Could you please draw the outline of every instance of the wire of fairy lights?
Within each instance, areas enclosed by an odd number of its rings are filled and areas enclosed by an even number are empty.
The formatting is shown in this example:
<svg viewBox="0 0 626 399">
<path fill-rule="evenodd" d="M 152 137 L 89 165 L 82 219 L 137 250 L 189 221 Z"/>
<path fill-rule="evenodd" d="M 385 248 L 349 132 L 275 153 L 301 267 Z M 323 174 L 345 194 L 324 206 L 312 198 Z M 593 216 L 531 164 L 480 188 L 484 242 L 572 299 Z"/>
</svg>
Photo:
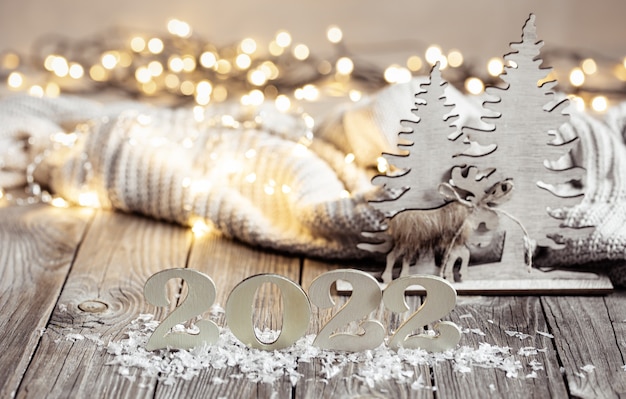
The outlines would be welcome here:
<svg viewBox="0 0 626 399">
<path fill-rule="evenodd" d="M 61 93 L 80 94 L 97 93 L 109 87 L 136 99 L 163 99 L 175 104 L 193 103 L 200 105 L 236 99 L 244 105 L 257 105 L 268 100 L 274 101 L 279 109 L 286 110 L 292 106 L 292 101 L 316 101 L 324 95 L 346 97 L 357 102 L 364 93 L 392 84 L 408 81 L 412 76 L 427 74 L 431 66 L 439 61 L 445 79 L 465 93 L 480 95 L 486 86 L 497 85 L 504 66 L 504 59 L 496 56 L 479 68 L 465 60 L 461 51 L 454 49 L 444 51 L 440 46 L 408 41 L 371 44 L 367 48 L 387 49 L 401 46 L 419 50 L 413 55 L 390 65 L 379 66 L 350 51 L 338 26 L 330 26 L 325 33 L 335 51 L 328 57 L 317 56 L 306 44 L 295 42 L 291 34 L 286 30 L 278 31 L 266 47 L 252 38 L 246 38 L 234 44 L 221 46 L 198 36 L 189 24 L 176 18 L 167 22 L 167 32 L 158 34 L 133 34 L 123 29 L 113 29 L 92 37 L 78 39 L 55 36 L 43 37 L 33 45 L 32 53 L 27 55 L 12 51 L 0 52 L 0 81 L 4 81 L 9 90 L 27 92 L 35 96 L 56 96 Z M 554 67 L 551 78 L 558 79 L 560 90 L 570 95 L 580 107 L 588 106 L 598 112 L 604 112 L 612 103 L 626 98 L 626 57 L 587 56 L 577 51 L 547 50 L 542 53 L 543 63 Z"/>
</svg>

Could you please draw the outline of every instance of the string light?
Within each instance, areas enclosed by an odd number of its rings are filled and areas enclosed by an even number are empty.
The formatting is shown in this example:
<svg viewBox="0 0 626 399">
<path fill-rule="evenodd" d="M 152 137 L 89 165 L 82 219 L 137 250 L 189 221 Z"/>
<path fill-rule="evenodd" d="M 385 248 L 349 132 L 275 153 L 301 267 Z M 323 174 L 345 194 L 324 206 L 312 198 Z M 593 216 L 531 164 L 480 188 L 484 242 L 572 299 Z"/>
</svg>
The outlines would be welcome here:
<svg viewBox="0 0 626 399">
<path fill-rule="evenodd" d="M 422 56 L 416 54 L 407 58 L 404 66 L 396 63 L 378 66 L 362 65 L 350 56 L 346 45 L 338 46 L 336 56 L 326 59 L 312 56 L 311 49 L 304 43 L 293 44 L 292 34 L 285 30 L 278 31 L 263 53 L 256 39 L 247 37 L 233 45 L 220 47 L 194 35 L 192 27 L 186 22 L 173 18 L 167 21 L 167 34 L 137 34 L 125 36 L 108 35 L 100 39 L 66 39 L 40 49 L 48 52 L 29 57 L 12 52 L 0 53 L 0 75 L 10 90 L 22 90 L 37 96 L 55 96 L 68 90 L 78 94 L 98 91 L 107 86 L 124 90 L 135 97 L 148 96 L 170 96 L 204 105 L 234 97 L 246 103 L 257 103 L 260 98 L 273 100 L 280 109 L 290 109 L 292 100 L 316 101 L 321 94 L 346 96 L 350 101 L 359 101 L 362 97 L 361 89 L 374 90 L 389 84 L 407 82 L 415 74 L 428 74 L 428 66 L 438 62 L 442 71 L 448 67 L 454 70 L 443 77 L 453 85 L 471 94 L 481 94 L 485 86 L 496 84 L 504 69 L 502 58 L 490 58 L 485 71 L 473 70 L 460 50 L 454 49 L 444 52 L 439 45 L 434 44 L 425 48 Z M 542 51 L 543 63 L 554 66 L 554 71 L 569 77 L 558 90 L 572 90 L 591 107 L 594 95 L 604 91 L 607 107 L 613 101 L 626 97 L 626 58 L 586 57 L 580 54 L 557 49 Z M 344 33 L 337 25 L 327 27 L 326 37 L 330 43 L 336 44 L 344 42 Z M 619 83 L 607 91 L 605 82 L 611 78 Z M 602 79 L 588 79 L 600 71 L 608 71 Z M 206 95 L 205 82 L 210 82 L 212 89 Z M 605 86 L 593 87 L 589 85 L 600 81 Z M 514 62 L 507 60 L 508 67 L 515 68 Z M 298 63 L 305 65 L 301 70 Z"/>
<path fill-rule="evenodd" d="M 601 95 L 593 98 L 591 104 L 592 109 L 597 112 L 605 112 L 608 108 L 608 102 L 606 97 Z"/>
<path fill-rule="evenodd" d="M 576 87 L 579 87 L 583 85 L 585 81 L 585 75 L 582 69 L 578 68 L 574 68 L 570 73 L 569 78 L 571 84 Z"/>
</svg>

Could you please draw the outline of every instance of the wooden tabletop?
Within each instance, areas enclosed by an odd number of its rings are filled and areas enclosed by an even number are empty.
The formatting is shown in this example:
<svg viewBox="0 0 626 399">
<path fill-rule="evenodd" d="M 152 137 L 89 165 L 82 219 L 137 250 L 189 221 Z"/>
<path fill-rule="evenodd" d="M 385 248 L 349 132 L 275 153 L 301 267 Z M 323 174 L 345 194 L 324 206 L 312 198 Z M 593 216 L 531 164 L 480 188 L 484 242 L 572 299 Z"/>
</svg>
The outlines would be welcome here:
<svg viewBox="0 0 626 399">
<path fill-rule="evenodd" d="M 484 364 L 461 369 L 453 359 L 420 365 L 403 364 L 412 379 L 385 378 L 386 367 L 381 366 L 375 379 L 363 378 L 363 363 L 348 363 L 332 376 L 321 373 L 320 359 L 299 362 L 294 386 L 288 375 L 270 383 L 247 377 L 239 365 L 218 369 L 206 366 L 193 378 L 165 381 L 163 374 L 148 376 L 139 368 L 122 369 L 106 345 L 126 338 L 129 327 L 143 314 L 152 314 L 161 321 L 169 310 L 148 304 L 142 292 L 146 280 L 157 271 L 172 268 L 189 268 L 204 272 L 213 278 L 218 291 L 215 303 L 223 306 L 234 286 L 249 276 L 271 272 L 287 277 L 307 290 L 313 278 L 326 271 L 345 266 L 258 250 L 225 238 L 214 232 L 196 236 L 189 229 L 139 216 L 80 208 L 59 209 L 43 205 L 0 207 L 0 272 L 0 397 L 38 398 L 75 397 L 109 398 L 164 397 L 267 397 L 290 398 L 362 397 L 477 398 L 497 397 L 516 398 L 617 398 L 626 396 L 626 292 L 618 291 L 605 296 L 460 296 L 456 307 L 446 319 L 457 323 L 464 332 L 459 345 L 475 351 L 486 344 L 509 351 L 502 358 L 519 363 L 519 374 L 509 376 L 505 370 Z M 281 328 L 281 303 L 268 294 L 257 294 L 255 324 L 273 329 Z M 390 331 L 396 329 L 404 315 L 393 315 L 382 308 L 372 314 Z M 308 334 L 315 334 L 332 312 L 314 308 Z M 209 316 L 224 327 L 224 314 L 217 312 Z M 409 297 L 412 306 L 419 306 L 420 296 Z M 336 296 L 337 307 L 348 298 Z"/>
</svg>

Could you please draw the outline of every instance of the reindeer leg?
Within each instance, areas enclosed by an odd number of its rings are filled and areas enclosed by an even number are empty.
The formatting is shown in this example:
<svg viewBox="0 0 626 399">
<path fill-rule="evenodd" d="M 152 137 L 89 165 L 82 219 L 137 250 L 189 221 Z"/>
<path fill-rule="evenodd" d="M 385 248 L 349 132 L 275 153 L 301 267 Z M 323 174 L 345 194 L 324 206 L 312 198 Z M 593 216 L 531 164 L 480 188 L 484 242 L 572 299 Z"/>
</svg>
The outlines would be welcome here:
<svg viewBox="0 0 626 399">
<path fill-rule="evenodd" d="M 464 278 L 468 278 L 468 269 L 470 256 L 470 252 L 469 248 L 465 245 L 458 245 L 458 255 L 461 260 L 460 273 L 459 271 L 460 277 L 459 282 L 462 282 Z"/>
<path fill-rule="evenodd" d="M 455 283 L 454 274 L 454 267 L 456 263 L 460 258 L 461 262 L 461 267 L 460 272 L 461 278 L 464 276 L 468 267 L 470 253 L 468 248 L 464 245 L 456 245 L 450 249 L 446 251 L 444 258 L 444 262 L 445 262 L 442 266 L 441 276 L 445 279 Z"/>
<path fill-rule="evenodd" d="M 413 260 L 408 256 L 404 256 L 402 260 L 402 268 L 401 270 L 400 277 L 404 277 L 409 275 L 410 274 L 409 271 L 410 265 L 412 264 L 411 260 Z"/>
<path fill-rule="evenodd" d="M 393 271 L 394 266 L 397 259 L 397 254 L 395 249 L 393 249 L 387 254 L 386 261 L 386 266 L 384 271 L 381 276 L 383 283 L 389 283 L 392 281 Z"/>
</svg>

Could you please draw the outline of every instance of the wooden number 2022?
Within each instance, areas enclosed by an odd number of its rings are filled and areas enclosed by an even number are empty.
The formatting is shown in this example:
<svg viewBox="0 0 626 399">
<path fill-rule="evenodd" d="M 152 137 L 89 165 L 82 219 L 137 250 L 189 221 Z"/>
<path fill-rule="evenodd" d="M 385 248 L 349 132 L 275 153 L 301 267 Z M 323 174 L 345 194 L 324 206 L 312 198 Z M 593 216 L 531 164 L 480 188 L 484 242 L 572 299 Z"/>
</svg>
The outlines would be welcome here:
<svg viewBox="0 0 626 399">
<path fill-rule="evenodd" d="M 367 273 L 352 269 L 329 271 L 317 277 L 311 285 L 309 293 L 310 300 L 299 285 L 282 276 L 274 274 L 261 274 L 250 277 L 238 284 L 229 295 L 226 306 L 226 321 L 234 335 L 245 344 L 252 348 L 274 350 L 292 345 L 306 332 L 311 316 L 311 303 L 320 308 L 328 308 L 335 305 L 330 294 L 332 284 L 339 280 L 347 281 L 352 284 L 353 290 L 351 298 L 320 330 L 313 344 L 324 349 L 355 351 L 377 348 L 384 340 L 386 330 L 378 320 L 362 320 L 377 309 L 382 299 L 384 306 L 394 312 L 402 313 L 409 310 L 405 300 L 405 292 L 408 287 L 418 285 L 426 290 L 427 296 L 425 301 L 399 328 L 388 340 L 388 346 L 393 349 L 403 348 L 421 348 L 433 352 L 449 350 L 457 345 L 461 336 L 460 328 L 452 322 L 438 320 L 448 314 L 456 305 L 456 292 L 450 283 L 439 277 L 427 275 L 413 275 L 400 278 L 389 284 L 383 293 L 375 279 Z M 151 350 L 169 347 L 187 349 L 203 343 L 214 343 L 218 338 L 219 330 L 216 324 L 207 320 L 199 320 L 196 324 L 200 330 L 199 334 L 171 333 L 171 328 L 178 324 L 192 319 L 206 311 L 215 299 L 215 286 L 212 280 L 204 274 L 190 269 L 169 269 L 155 274 L 145 283 L 144 294 L 149 302 L 157 306 L 169 306 L 164 285 L 172 278 L 181 278 L 188 283 L 188 296 L 159 326 L 148 341 L 146 349 Z M 256 292 L 265 283 L 276 284 L 283 296 L 283 327 L 277 339 L 270 343 L 261 342 L 254 332 L 253 317 L 253 303 Z M 364 332 L 360 334 L 335 332 L 356 321 Z M 434 323 L 435 335 L 421 333 L 423 326 Z"/>
</svg>

